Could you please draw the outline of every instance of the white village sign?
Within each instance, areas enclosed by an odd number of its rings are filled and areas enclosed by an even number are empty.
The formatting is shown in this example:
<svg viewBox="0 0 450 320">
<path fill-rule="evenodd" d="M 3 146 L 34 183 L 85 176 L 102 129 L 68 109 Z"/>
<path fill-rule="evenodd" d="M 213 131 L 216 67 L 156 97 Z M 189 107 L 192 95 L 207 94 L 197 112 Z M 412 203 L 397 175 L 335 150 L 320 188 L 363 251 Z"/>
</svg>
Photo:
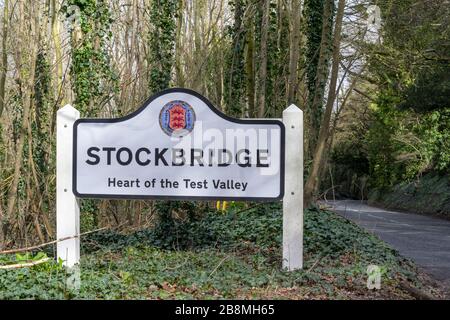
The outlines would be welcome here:
<svg viewBox="0 0 450 320">
<path fill-rule="evenodd" d="M 78 119 L 74 126 L 74 172 L 73 191 L 78 198 L 143 198 L 198 199 L 234 199 L 238 200 L 281 199 L 283 195 L 284 161 L 284 126 L 280 120 L 238 120 L 227 117 L 218 111 L 204 98 L 192 91 L 177 89 L 163 92 L 153 97 L 145 103 L 143 108 L 124 118 L 116 119 Z"/>
<path fill-rule="evenodd" d="M 192 90 L 176 88 L 163 91 L 148 99 L 141 108 L 126 117 L 115 119 L 79 119 L 79 112 L 69 105 L 59 110 L 57 120 L 57 235 L 58 239 L 57 254 L 68 268 L 79 263 L 79 206 L 79 198 L 205 200 L 275 201 L 283 199 L 283 267 L 292 270 L 302 268 L 303 206 L 303 158 L 302 154 L 303 128 L 302 111 L 293 105 L 283 112 L 283 121 L 270 119 L 254 119 L 242 120 L 229 117 L 220 112 L 205 98 Z"/>
</svg>

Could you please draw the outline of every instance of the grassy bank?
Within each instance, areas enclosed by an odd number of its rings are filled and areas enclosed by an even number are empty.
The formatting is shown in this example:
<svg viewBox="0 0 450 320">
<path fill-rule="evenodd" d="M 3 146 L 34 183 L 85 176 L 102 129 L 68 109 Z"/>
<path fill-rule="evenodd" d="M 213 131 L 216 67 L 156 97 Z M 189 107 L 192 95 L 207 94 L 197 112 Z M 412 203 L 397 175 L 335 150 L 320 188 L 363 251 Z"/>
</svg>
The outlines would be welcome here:
<svg viewBox="0 0 450 320">
<path fill-rule="evenodd" d="M 281 229 L 282 219 L 279 204 L 262 206 L 242 213 L 209 213 L 201 220 L 175 224 L 168 227 L 140 231 L 127 236 L 112 232 L 97 233 L 82 239 L 81 286 L 79 291 L 71 291 L 66 286 L 67 275 L 57 262 L 49 262 L 35 267 L 10 270 L 0 270 L 0 299 L 170 299 L 175 298 L 214 299 L 223 298 L 268 299 L 345 299 L 388 298 L 408 299 L 414 296 L 400 283 L 440 296 L 426 277 L 418 272 L 416 268 L 379 240 L 353 224 L 330 212 L 315 210 L 305 211 L 305 270 L 288 273 L 281 271 Z M 382 271 L 381 290 L 367 290 L 367 267 L 372 264 L 378 265 Z M 1 256 L 1 264 L 11 263 L 17 258 L 28 259 L 32 257 L 16 256 Z"/>
<path fill-rule="evenodd" d="M 369 196 L 369 204 L 379 205 L 391 209 L 402 210 L 422 214 L 439 215 L 450 219 L 450 175 L 427 174 L 415 181 L 397 185 L 389 190 L 373 190 Z"/>
</svg>

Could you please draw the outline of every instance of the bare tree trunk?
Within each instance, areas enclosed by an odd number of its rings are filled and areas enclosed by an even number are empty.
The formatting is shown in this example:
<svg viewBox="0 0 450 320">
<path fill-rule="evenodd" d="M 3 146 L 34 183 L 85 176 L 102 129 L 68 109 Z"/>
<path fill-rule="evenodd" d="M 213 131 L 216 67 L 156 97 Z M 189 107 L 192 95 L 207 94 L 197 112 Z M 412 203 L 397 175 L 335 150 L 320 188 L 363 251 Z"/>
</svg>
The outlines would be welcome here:
<svg viewBox="0 0 450 320">
<path fill-rule="evenodd" d="M 345 0 L 339 0 L 333 42 L 333 59 L 330 83 L 327 102 L 324 117 L 321 124 L 317 146 L 316 145 L 311 171 L 305 186 L 305 204 L 307 205 L 311 204 L 320 184 L 320 169 L 323 164 L 322 160 L 326 151 L 326 143 L 328 139 L 330 131 L 330 125 L 332 112 L 336 95 L 336 88 L 339 68 L 340 52 L 341 33 L 343 16 L 344 14 Z"/>
<path fill-rule="evenodd" d="M 51 9 L 52 36 L 53 38 L 55 53 L 56 72 L 54 80 L 55 80 L 55 86 L 56 90 L 55 95 L 55 104 L 59 105 L 60 99 L 62 92 L 63 70 L 62 52 L 60 36 L 60 23 L 58 17 L 59 8 L 57 7 L 56 0 L 52 0 Z M 64 101 L 61 101 L 61 104 L 64 104 Z"/>
<path fill-rule="evenodd" d="M 266 83 L 267 71 L 267 50 L 268 38 L 269 20 L 270 4 L 270 0 L 264 0 L 261 30 L 260 58 L 260 60 L 258 85 L 258 117 L 263 118 L 265 114 Z"/>
<path fill-rule="evenodd" d="M 193 25 L 194 29 L 194 48 L 195 56 L 200 57 L 202 48 L 202 29 L 201 31 L 202 23 L 202 12 L 205 6 L 204 0 L 198 0 L 193 2 L 194 6 L 194 21 Z M 201 80 L 202 76 L 201 76 L 203 64 L 203 60 L 198 58 L 194 60 L 195 68 L 192 87 L 196 90 L 202 92 L 202 84 Z"/>
<path fill-rule="evenodd" d="M 8 23 L 9 19 L 8 14 L 9 1 L 5 0 L 3 7 L 3 18 L 2 41 L 2 53 L 0 69 L 0 121 L 1 119 L 4 108 L 5 96 L 6 77 L 7 73 L 7 51 L 8 27 Z M 2 199 L 0 199 L 0 248 L 3 247 L 4 241 L 3 223 L 4 215 L 3 208 Z M 2 172 L 0 171 L 0 177 Z"/>
<path fill-rule="evenodd" d="M 8 28 L 9 16 L 8 12 L 9 0 L 4 0 L 3 10 L 3 19 L 2 42 L 2 52 L 0 72 L 0 120 L 4 109 L 5 97 L 5 90 L 7 70 L 7 50 Z"/>
<path fill-rule="evenodd" d="M 247 30 L 246 37 L 247 39 L 246 44 L 246 69 L 247 95 L 248 113 L 249 117 L 256 117 L 255 102 L 255 73 L 254 48 L 255 44 L 254 35 L 254 22 L 253 18 L 250 13 L 246 20 Z"/>
<path fill-rule="evenodd" d="M 330 131 L 328 141 L 329 141 L 328 146 L 328 150 L 332 149 L 334 142 L 336 128 L 340 119 L 340 115 L 346 107 L 348 99 L 349 99 L 356 85 L 360 75 L 365 71 L 366 65 L 363 65 L 357 76 L 353 77 L 350 85 L 346 91 L 342 100 L 336 111 Z M 324 157 L 320 175 L 319 179 L 321 180 L 325 175 L 328 164 L 329 152 L 326 152 L 326 155 Z M 344 72 L 344 74 L 340 82 L 336 91 L 338 93 L 342 85 L 346 79 L 345 75 L 348 72 Z M 338 96 L 335 98 L 338 99 Z"/>
<path fill-rule="evenodd" d="M 2 202 L 0 199 L 0 248 L 3 248 L 5 240 L 3 227 L 4 227 L 3 221 L 4 217 Z"/>
<path fill-rule="evenodd" d="M 288 104 L 295 103 L 295 94 L 297 86 L 298 76 L 297 72 L 298 70 L 298 65 L 300 50 L 299 44 L 300 42 L 300 31 L 301 9 L 301 0 L 292 0 L 291 6 L 290 31 L 290 45 L 289 68 L 288 80 L 287 91 L 287 100 Z"/>
<path fill-rule="evenodd" d="M 52 120 L 51 124 L 50 129 L 51 134 L 53 134 L 55 129 L 56 123 L 56 113 L 59 106 L 65 104 L 65 100 L 60 97 L 64 97 L 63 88 L 63 62 L 61 42 L 60 35 L 60 23 L 58 17 L 59 8 L 56 0 L 51 0 L 50 8 L 51 7 L 50 13 L 53 43 L 55 52 L 55 65 L 56 63 L 55 73 L 53 73 L 52 80 L 54 87 L 54 104 L 52 112 Z"/>
<path fill-rule="evenodd" d="M 6 214 L 3 223 L 8 223 L 12 216 L 16 204 L 19 179 L 20 179 L 23 159 L 23 151 L 27 130 L 30 114 L 34 85 L 37 45 L 35 41 L 30 41 L 30 39 L 35 39 L 39 16 L 33 9 L 36 3 L 31 2 L 26 5 L 30 6 L 29 19 L 25 19 L 24 4 L 24 0 L 19 1 L 19 25 L 23 27 L 19 34 L 19 39 L 18 48 L 20 52 L 17 55 L 21 61 L 19 65 L 21 69 L 19 73 L 20 81 L 24 86 L 22 92 L 23 111 L 21 128 L 16 148 L 17 152 L 14 167 L 14 171 L 12 183 L 8 195 L 8 202 Z M 22 61 L 23 57 L 27 61 Z M 30 18 L 35 17 L 34 21 Z M 29 27 L 29 33 L 26 31 Z"/>
</svg>

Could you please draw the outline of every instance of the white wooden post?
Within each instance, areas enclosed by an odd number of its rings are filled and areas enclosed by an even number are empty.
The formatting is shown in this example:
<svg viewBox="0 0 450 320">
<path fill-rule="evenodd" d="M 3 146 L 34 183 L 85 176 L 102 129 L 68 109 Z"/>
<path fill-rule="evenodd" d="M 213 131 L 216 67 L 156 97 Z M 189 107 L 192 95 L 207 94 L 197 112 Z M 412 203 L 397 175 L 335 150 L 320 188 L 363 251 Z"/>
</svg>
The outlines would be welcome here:
<svg viewBox="0 0 450 320">
<path fill-rule="evenodd" d="M 283 200 L 283 269 L 290 271 L 303 268 L 303 111 L 293 104 L 283 111 L 283 122 L 286 128 L 285 151 L 285 194 Z"/>
<path fill-rule="evenodd" d="M 65 267 L 71 268 L 80 262 L 80 241 L 79 237 L 80 231 L 80 211 L 78 202 L 72 191 L 72 169 L 73 125 L 80 115 L 79 111 L 69 105 L 67 105 L 57 111 L 57 139 L 56 158 L 57 164 L 56 172 L 57 176 L 56 187 L 56 192 L 57 238 L 57 257 L 63 259 Z"/>
</svg>

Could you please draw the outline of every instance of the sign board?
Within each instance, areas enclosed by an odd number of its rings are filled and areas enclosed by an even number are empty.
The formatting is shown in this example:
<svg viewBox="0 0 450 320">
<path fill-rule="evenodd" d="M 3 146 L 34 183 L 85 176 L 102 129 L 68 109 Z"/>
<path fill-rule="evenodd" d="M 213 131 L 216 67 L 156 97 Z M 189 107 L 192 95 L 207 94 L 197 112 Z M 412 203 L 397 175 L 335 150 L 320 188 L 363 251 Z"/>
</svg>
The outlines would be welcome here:
<svg viewBox="0 0 450 320">
<path fill-rule="evenodd" d="M 73 193 L 79 198 L 171 199 L 276 200 L 282 199 L 284 194 L 285 132 L 283 122 L 276 120 L 242 120 L 229 117 L 214 107 L 206 98 L 191 90 L 175 88 L 163 91 L 148 99 L 141 108 L 126 117 L 115 119 L 78 119 L 73 126 Z"/>
<path fill-rule="evenodd" d="M 163 91 L 150 98 L 139 110 L 125 117 L 117 119 L 79 119 L 80 113 L 74 107 L 67 105 L 57 111 L 56 182 L 57 256 L 69 270 L 80 263 L 80 198 L 156 199 L 192 199 L 283 200 L 283 269 L 292 271 L 303 268 L 303 113 L 296 105 L 291 105 L 283 111 L 283 120 L 242 120 L 231 118 L 214 108 L 208 100 L 192 90 L 175 88 Z"/>
</svg>

